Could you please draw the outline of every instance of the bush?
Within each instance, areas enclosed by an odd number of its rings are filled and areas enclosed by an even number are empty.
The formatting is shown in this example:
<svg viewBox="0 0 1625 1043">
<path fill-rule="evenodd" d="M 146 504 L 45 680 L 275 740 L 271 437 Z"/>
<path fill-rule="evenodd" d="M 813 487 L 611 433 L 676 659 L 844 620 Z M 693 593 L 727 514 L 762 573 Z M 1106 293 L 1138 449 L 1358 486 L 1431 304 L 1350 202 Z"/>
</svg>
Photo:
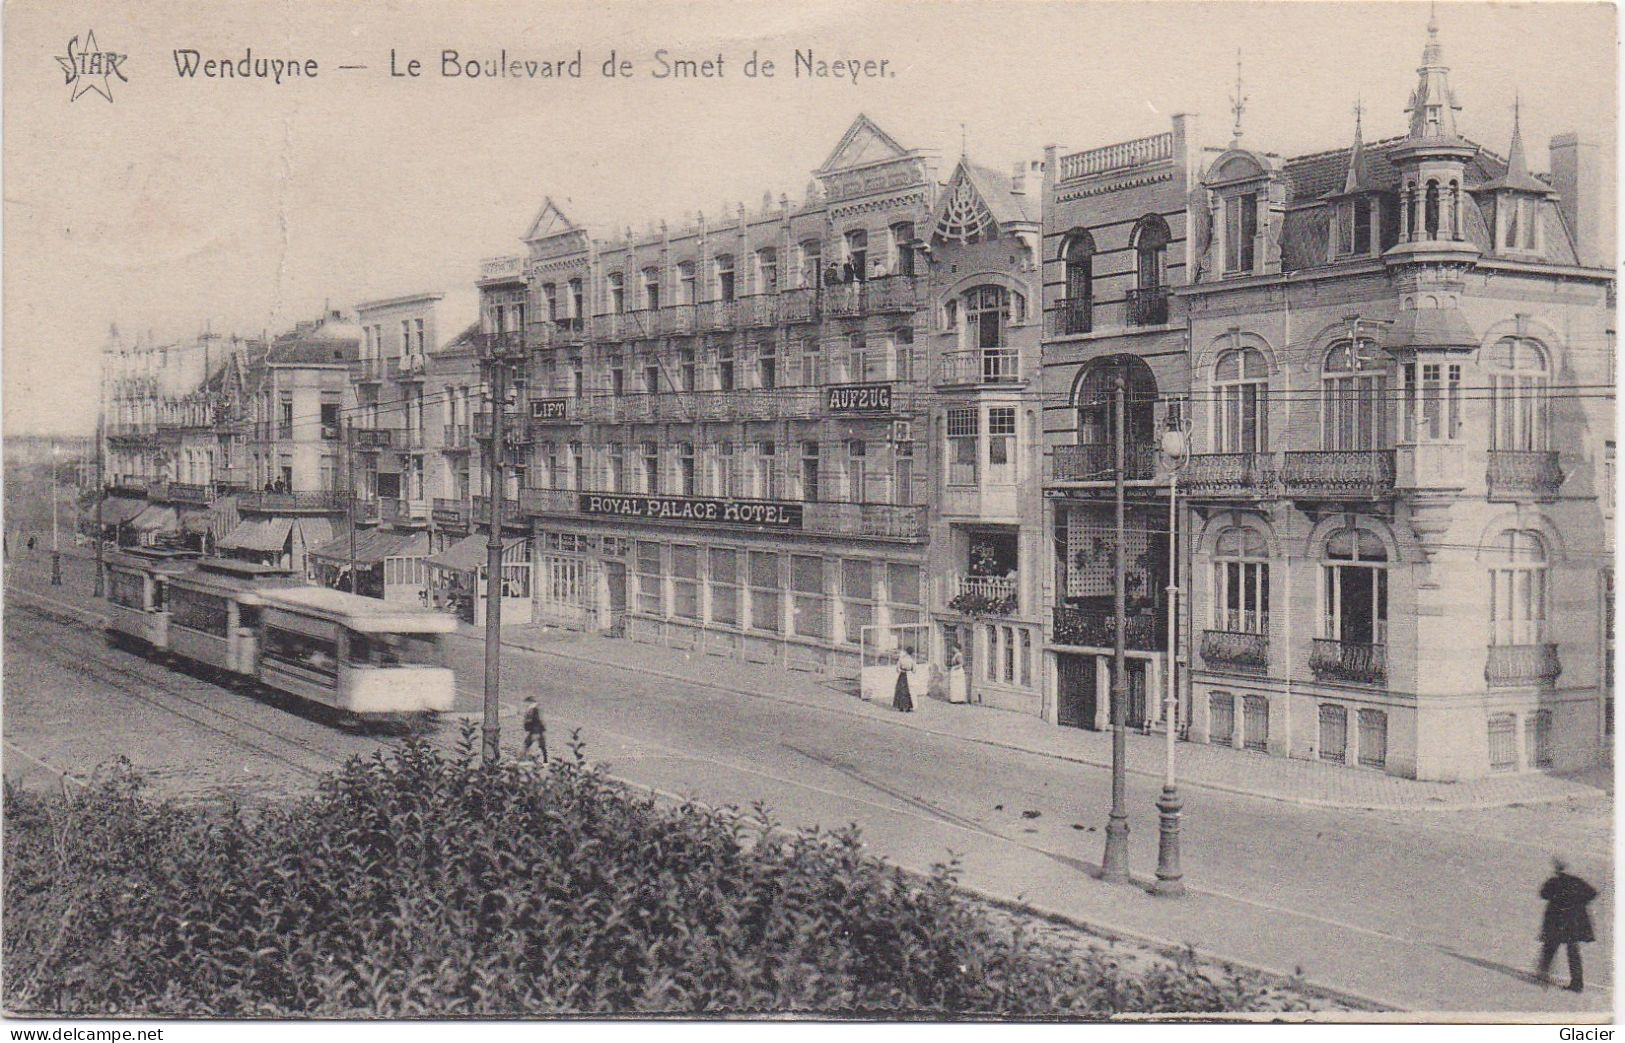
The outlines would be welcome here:
<svg viewBox="0 0 1625 1043">
<path fill-rule="evenodd" d="M 694 805 L 668 807 L 629 792 L 581 761 L 544 768 L 516 759 L 488 769 L 478 763 L 471 726 L 451 756 L 411 739 L 391 755 L 352 760 L 305 799 L 251 810 L 235 806 L 188 807 L 149 799 L 127 764 L 102 773 L 83 795 L 45 796 L 5 792 L 5 1006 L 17 1013 L 223 1017 L 494 1016 L 630 1012 L 682 1014 L 782 1012 L 1105 1017 L 1117 1012 L 1257 1010 L 1270 993 L 1262 981 L 1207 974 L 1188 959 L 1131 972 L 1105 954 L 1036 942 L 961 896 L 947 867 L 920 882 L 863 854 L 857 831 L 787 833 Z"/>
</svg>

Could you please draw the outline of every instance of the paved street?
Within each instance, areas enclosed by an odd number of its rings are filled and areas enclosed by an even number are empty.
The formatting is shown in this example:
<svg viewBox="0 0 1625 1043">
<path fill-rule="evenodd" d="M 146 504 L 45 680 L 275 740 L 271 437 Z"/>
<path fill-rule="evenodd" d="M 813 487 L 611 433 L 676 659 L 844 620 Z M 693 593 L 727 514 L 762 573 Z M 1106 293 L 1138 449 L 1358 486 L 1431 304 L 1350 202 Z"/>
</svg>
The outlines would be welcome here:
<svg viewBox="0 0 1625 1043">
<path fill-rule="evenodd" d="M 505 696 L 511 708 L 527 690 L 543 699 L 555 750 L 579 727 L 590 755 L 632 781 L 715 803 L 765 803 L 791 825 L 859 823 L 874 852 L 916 869 L 957 854 L 966 884 L 1074 918 L 1287 972 L 1300 965 L 1311 981 L 1413 1010 L 1596 1011 L 1611 1009 L 1612 881 L 1606 804 L 1413 813 L 1306 807 L 1207 788 L 1186 789 L 1185 866 L 1194 894 L 1175 902 L 1095 881 L 1109 792 L 1108 772 L 1092 765 L 911 728 L 877 717 L 764 698 L 536 652 L 508 650 Z M 29 756 L 81 771 L 122 749 L 140 763 L 178 771 L 199 767 L 196 789 L 208 791 L 207 776 L 245 775 L 239 786 L 299 786 L 322 761 L 379 743 L 107 650 L 82 629 L 18 610 L 27 599 L 18 597 L 7 612 L 7 771 Z M 1535 895 L 1555 844 L 1603 894 L 1594 907 L 1600 943 L 1587 947 L 1587 995 L 1540 989 L 1530 978 L 1540 907 Z M 1156 858 L 1155 778 L 1131 776 L 1132 872 L 1149 881 Z M 48 588 L 48 554 L 13 567 L 7 584 L 80 604 L 89 588 L 87 562 L 66 558 L 67 587 Z M 200 765 L 192 739 L 215 722 L 210 713 L 227 713 L 260 749 Z M 479 643 L 457 639 L 450 652 L 472 710 L 481 675 Z M 195 721 L 137 700 L 131 670 L 147 682 L 180 685 L 164 699 Z M 62 683 L 73 671 L 91 678 L 88 688 Z M 517 739 L 515 721 L 508 717 L 504 743 Z"/>
</svg>

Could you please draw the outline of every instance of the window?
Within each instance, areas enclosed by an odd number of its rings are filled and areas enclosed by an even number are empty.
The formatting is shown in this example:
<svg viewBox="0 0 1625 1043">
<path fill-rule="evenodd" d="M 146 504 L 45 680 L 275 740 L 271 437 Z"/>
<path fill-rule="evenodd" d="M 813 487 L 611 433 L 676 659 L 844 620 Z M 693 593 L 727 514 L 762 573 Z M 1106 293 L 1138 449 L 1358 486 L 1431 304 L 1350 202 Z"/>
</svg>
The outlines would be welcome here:
<svg viewBox="0 0 1625 1043">
<path fill-rule="evenodd" d="M 1386 762 L 1387 734 L 1387 715 L 1384 711 L 1372 709 L 1360 709 L 1358 713 L 1358 762 L 1361 766 L 1383 768 Z"/>
<path fill-rule="evenodd" d="M 1248 695 L 1243 697 L 1243 748 L 1259 752 L 1267 752 L 1269 735 L 1269 703 L 1267 697 L 1256 695 Z"/>
<path fill-rule="evenodd" d="M 585 389 L 583 361 L 580 357 L 572 357 L 570 361 L 570 367 L 568 372 L 569 382 L 567 393 L 570 397 L 577 398 L 581 397 Z"/>
<path fill-rule="evenodd" d="M 693 261 L 682 261 L 677 264 L 678 280 L 678 304 L 683 305 L 694 305 L 697 301 L 697 283 Z"/>
<path fill-rule="evenodd" d="M 807 337 L 800 343 L 800 384 L 804 386 L 818 386 L 825 382 L 825 364 L 816 338 Z"/>
<path fill-rule="evenodd" d="M 1438 182 L 1430 179 L 1426 185 L 1424 196 L 1424 229 L 1428 239 L 1437 239 L 1440 227 L 1440 194 Z"/>
<path fill-rule="evenodd" d="M 783 630 L 783 612 L 779 566 L 779 555 L 775 553 L 751 551 L 749 555 L 750 609 L 750 624 L 753 629 L 777 633 Z"/>
<path fill-rule="evenodd" d="M 714 622 L 735 626 L 739 623 L 739 591 L 738 552 L 730 549 L 710 548 L 709 553 L 710 618 Z"/>
<path fill-rule="evenodd" d="M 819 500 L 819 443 L 815 441 L 804 441 L 802 445 L 801 472 L 801 499 L 810 502 Z"/>
<path fill-rule="evenodd" d="M 584 480 L 585 476 L 584 470 L 585 460 L 582 443 L 578 442 L 571 442 L 568 446 L 571 468 L 571 488 L 578 491 L 585 488 Z"/>
<path fill-rule="evenodd" d="M 1161 216 L 1153 214 L 1140 219 L 1132 236 L 1136 259 L 1136 286 L 1141 291 L 1157 291 L 1166 283 L 1165 259 L 1166 249 L 1171 237 L 1167 223 Z"/>
<path fill-rule="evenodd" d="M 1346 763 L 1347 737 L 1347 711 L 1344 706 L 1333 704 L 1322 704 L 1319 708 L 1319 759 L 1339 763 Z"/>
<path fill-rule="evenodd" d="M 915 276 L 914 241 L 914 225 L 910 222 L 901 222 L 891 226 L 889 232 L 889 256 L 887 260 L 888 270 L 893 274 L 908 277 Z"/>
<path fill-rule="evenodd" d="M 923 598 L 920 566 L 912 564 L 887 563 L 889 610 L 891 624 L 898 625 L 920 622 Z"/>
<path fill-rule="evenodd" d="M 903 327 L 893 331 L 893 338 L 895 357 L 895 379 L 901 382 L 912 382 L 914 378 L 914 333 L 910 327 Z"/>
<path fill-rule="evenodd" d="M 568 283 L 569 297 L 570 317 L 577 319 L 584 317 L 585 312 L 583 282 L 580 277 L 570 279 Z"/>
<path fill-rule="evenodd" d="M 1371 253 L 1374 247 L 1373 234 L 1375 229 L 1374 210 L 1370 197 L 1361 196 L 1343 202 L 1339 207 L 1338 238 L 1338 252 L 1340 256 L 1362 255 Z"/>
<path fill-rule="evenodd" d="M 1011 323 L 1013 302 L 1019 296 L 998 285 L 985 285 L 972 288 L 964 294 L 965 330 L 970 342 L 967 346 L 986 350 L 1002 348 L 1007 344 L 1007 327 Z M 999 379 L 985 373 L 983 379 Z"/>
<path fill-rule="evenodd" d="M 1533 769 L 1546 769 L 1552 766 L 1551 732 L 1552 716 L 1551 710 L 1539 709 L 1525 716 L 1525 747 L 1529 767 Z"/>
<path fill-rule="evenodd" d="M 699 598 L 699 548 L 692 546 L 674 544 L 671 548 L 672 602 L 672 616 L 695 620 L 700 619 Z"/>
<path fill-rule="evenodd" d="M 637 545 L 637 551 L 635 563 L 638 595 L 638 610 L 643 613 L 660 616 L 664 610 L 663 583 L 661 565 L 661 544 L 641 540 Z"/>
<path fill-rule="evenodd" d="M 947 410 L 946 420 L 948 444 L 948 485 L 964 486 L 977 484 L 977 468 L 979 453 L 979 413 L 977 407 L 955 407 Z"/>
<path fill-rule="evenodd" d="M 679 453 L 679 491 L 682 496 L 696 496 L 695 479 L 695 452 L 693 443 L 681 443 Z"/>
<path fill-rule="evenodd" d="M 825 584 L 825 561 L 819 557 L 796 555 L 792 557 L 792 581 L 793 599 L 792 632 L 797 636 L 827 639 L 829 635 L 826 613 Z"/>
<path fill-rule="evenodd" d="M 778 376 L 777 371 L 777 356 L 775 343 L 770 340 L 757 344 L 756 351 L 757 386 L 762 389 L 774 389 L 777 385 Z"/>
<path fill-rule="evenodd" d="M 851 267 L 853 278 L 861 281 L 867 278 L 867 231 L 860 229 L 854 229 L 846 233 L 843 241 L 845 249 L 845 260 Z"/>
<path fill-rule="evenodd" d="M 277 661 L 279 665 L 292 666 L 329 678 L 336 678 L 338 661 L 336 641 L 330 638 L 322 638 L 267 625 L 263 628 L 264 642 L 263 654 L 267 658 Z"/>
<path fill-rule="evenodd" d="M 1517 769 L 1516 735 L 1516 722 L 1513 714 L 1493 714 L 1488 719 L 1488 749 L 1490 768 L 1493 772 L 1512 771 Z"/>
<path fill-rule="evenodd" d="M 413 332 L 414 336 L 414 351 L 421 356 L 425 351 L 425 329 L 424 320 L 420 318 L 414 320 Z M 516 328 L 522 328 L 522 319 L 516 323 Z M 521 309 L 523 305 L 517 305 L 516 310 Z"/>
<path fill-rule="evenodd" d="M 718 389 L 724 391 L 730 391 L 735 389 L 735 359 L 734 346 L 730 341 L 724 340 L 716 345 L 717 371 L 717 379 Z"/>
<path fill-rule="evenodd" d="M 1386 396 L 1388 357 L 1369 340 L 1342 342 L 1328 352 L 1322 371 L 1322 445 L 1325 450 L 1348 451 L 1390 448 Z"/>
<path fill-rule="evenodd" d="M 764 248 L 756 251 L 754 255 L 754 269 L 753 273 L 754 291 L 759 294 L 776 293 L 778 286 L 778 262 L 776 249 Z"/>
<path fill-rule="evenodd" d="M 228 606 L 225 598 L 171 585 L 169 599 L 170 621 L 174 625 L 219 637 L 226 637 L 228 629 Z"/>
<path fill-rule="evenodd" d="M 1322 572 L 1323 602 L 1322 637 L 1347 644 L 1386 645 L 1387 601 L 1387 555 L 1385 546 L 1375 534 L 1363 529 L 1341 529 L 1327 540 Z"/>
<path fill-rule="evenodd" d="M 1434 441 L 1455 439 L 1460 435 L 1462 406 L 1462 368 L 1460 364 L 1424 363 L 1407 363 L 1402 368 L 1403 390 L 1404 432 L 1407 441 Z"/>
<path fill-rule="evenodd" d="M 650 310 L 658 309 L 660 305 L 660 272 L 658 268 L 644 268 L 641 273 L 643 294 L 642 303 L 643 308 Z"/>
<path fill-rule="evenodd" d="M 1491 416 L 1490 449 L 1500 451 L 1545 451 L 1548 447 L 1549 364 L 1546 353 L 1537 342 L 1519 338 L 1504 338 L 1491 349 L 1488 367 L 1491 385 Z"/>
<path fill-rule="evenodd" d="M 1233 694 L 1225 692 L 1211 692 L 1209 696 L 1209 743 L 1217 745 L 1229 746 L 1233 745 L 1235 729 L 1235 711 Z"/>
<path fill-rule="evenodd" d="M 556 283 L 545 283 L 542 287 L 546 317 L 549 321 L 556 321 L 559 317 L 559 304 Z"/>
<path fill-rule="evenodd" d="M 683 347 L 679 353 L 680 377 L 680 383 L 682 391 L 691 392 L 697 390 L 697 380 L 696 353 L 693 347 Z"/>
<path fill-rule="evenodd" d="M 645 393 L 658 393 L 660 389 L 660 368 L 657 362 L 651 360 L 646 362 L 643 371 L 643 389 Z"/>
<path fill-rule="evenodd" d="M 1505 530 L 1495 542 L 1493 560 L 1490 569 L 1489 609 L 1492 626 L 1492 645 L 1523 645 L 1544 643 L 1546 639 L 1547 561 L 1545 543 L 1538 533 L 1528 530 Z"/>
<path fill-rule="evenodd" d="M 1214 564 L 1214 629 L 1234 633 L 1267 634 L 1269 622 L 1269 566 L 1267 550 L 1262 536 L 1255 529 L 1232 527 L 1222 532 L 1215 545 Z"/>
<path fill-rule="evenodd" d="M 993 407 L 988 410 L 988 482 L 995 484 L 1013 484 L 1015 480 L 1014 456 L 1016 427 L 1016 411 L 1014 407 Z"/>
<path fill-rule="evenodd" d="M 844 559 L 841 564 L 841 590 L 844 619 L 844 638 L 847 643 L 856 645 L 861 644 L 863 627 L 870 625 L 874 622 L 874 572 L 872 563 L 866 560 Z"/>
<path fill-rule="evenodd" d="M 107 575 L 108 581 L 109 599 L 113 604 L 143 612 L 146 607 L 144 603 L 145 580 L 142 575 L 113 570 L 108 570 Z"/>
<path fill-rule="evenodd" d="M 864 333 L 855 332 L 847 336 L 845 358 L 845 380 L 856 382 L 864 380 L 867 355 L 867 343 Z"/>
<path fill-rule="evenodd" d="M 340 413 L 340 404 L 336 402 L 325 402 L 320 403 L 320 415 L 321 437 L 325 440 L 335 440 L 339 439 Z"/>
<path fill-rule="evenodd" d="M 1215 367 L 1214 383 L 1216 399 L 1214 443 L 1220 453 L 1262 453 L 1268 450 L 1267 422 L 1264 407 L 1268 392 L 1268 368 L 1263 355 L 1255 349 L 1245 348 L 1221 353 Z"/>
<path fill-rule="evenodd" d="M 821 244 L 819 240 L 807 240 L 799 243 L 800 281 L 802 287 L 817 287 L 821 280 Z"/>
<path fill-rule="evenodd" d="M 900 505 L 913 504 L 914 443 L 911 422 L 901 421 L 894 425 L 895 440 L 893 461 L 894 475 L 894 485 L 893 502 Z"/>
<path fill-rule="evenodd" d="M 608 305 L 610 314 L 623 314 L 626 310 L 626 304 L 623 273 L 613 272 L 607 275 L 608 297 Z"/>
<path fill-rule="evenodd" d="M 1256 193 L 1248 193 L 1225 198 L 1225 272 L 1242 273 L 1252 272 L 1254 266 L 1254 241 L 1257 234 L 1257 219 L 1258 197 Z"/>
<path fill-rule="evenodd" d="M 647 441 L 642 444 L 644 489 L 647 494 L 656 495 L 660 493 L 659 443 Z"/>
<path fill-rule="evenodd" d="M 733 495 L 735 487 L 734 474 L 735 451 L 733 441 L 724 440 L 716 445 L 716 456 L 713 461 L 714 469 L 712 480 L 712 488 L 714 495 L 725 497 Z"/>
<path fill-rule="evenodd" d="M 612 395 L 619 397 L 625 395 L 625 372 L 623 359 L 620 355 L 611 356 L 609 372 L 610 379 L 609 390 Z"/>
<path fill-rule="evenodd" d="M 755 478 L 756 495 L 765 499 L 775 499 L 778 494 L 776 444 L 773 440 L 764 440 L 757 443 Z"/>
<path fill-rule="evenodd" d="M 624 446 L 621 442 L 610 443 L 609 452 L 608 492 L 623 492 L 628 491 L 625 481 L 625 457 Z"/>
<path fill-rule="evenodd" d="M 734 263 L 732 255 L 724 254 L 716 257 L 713 262 L 713 272 L 716 284 L 717 300 L 724 302 L 730 302 L 736 300 L 736 292 Z"/>
</svg>

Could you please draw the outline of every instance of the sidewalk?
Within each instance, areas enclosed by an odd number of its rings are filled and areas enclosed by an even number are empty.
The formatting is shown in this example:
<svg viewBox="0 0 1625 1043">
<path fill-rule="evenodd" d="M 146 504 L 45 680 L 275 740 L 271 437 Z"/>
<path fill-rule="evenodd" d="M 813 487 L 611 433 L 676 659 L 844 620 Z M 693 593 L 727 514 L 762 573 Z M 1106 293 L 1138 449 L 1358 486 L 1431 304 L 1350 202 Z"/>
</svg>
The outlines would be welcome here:
<svg viewBox="0 0 1625 1043">
<path fill-rule="evenodd" d="M 529 625 L 504 627 L 503 645 L 568 659 L 605 664 L 663 678 L 872 719 L 884 724 L 1105 768 L 1111 765 L 1111 732 L 1058 727 L 1035 717 L 973 705 L 955 705 L 931 698 L 917 699 L 917 711 L 909 716 L 857 698 L 855 683 L 706 655 L 697 652 Z M 1458 783 L 1420 782 L 1372 771 L 1183 742 L 1176 747 L 1175 764 L 1180 784 L 1309 806 L 1386 811 L 1457 811 L 1611 796 L 1612 769 L 1602 768 L 1571 776 L 1516 774 Z M 1165 761 L 1165 737 L 1129 732 L 1128 761 L 1131 774 L 1162 778 Z M 462 624 L 460 635 L 483 641 L 483 630 Z"/>
</svg>

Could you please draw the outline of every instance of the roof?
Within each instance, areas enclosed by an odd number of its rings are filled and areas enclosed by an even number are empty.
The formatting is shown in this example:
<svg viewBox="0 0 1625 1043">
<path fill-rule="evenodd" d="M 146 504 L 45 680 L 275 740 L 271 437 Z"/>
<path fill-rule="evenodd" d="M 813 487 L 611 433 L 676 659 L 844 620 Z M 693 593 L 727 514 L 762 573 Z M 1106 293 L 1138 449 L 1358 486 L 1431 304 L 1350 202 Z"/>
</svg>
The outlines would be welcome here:
<svg viewBox="0 0 1625 1043">
<path fill-rule="evenodd" d="M 1287 187 L 1287 201 L 1289 205 L 1315 202 L 1342 190 L 1349 174 L 1351 146 L 1290 158 L 1283 165 L 1283 178 Z M 1397 191 L 1400 183 L 1399 173 L 1389 155 L 1408 140 L 1403 137 L 1394 137 L 1362 144 L 1363 173 L 1370 190 Z M 1478 145 L 1469 142 L 1478 152 L 1466 165 L 1466 188 L 1476 187 L 1505 173 L 1506 165 L 1500 157 Z"/>
<path fill-rule="evenodd" d="M 124 497 L 106 497 L 102 503 L 102 520 L 104 525 L 123 525 L 143 512 L 148 507 L 147 500 Z"/>
<path fill-rule="evenodd" d="M 1037 194 L 1040 187 L 1038 183 L 1031 184 L 1032 193 L 1020 194 L 1012 192 L 1013 178 L 1008 174 L 971 162 L 967 159 L 962 164 L 997 222 L 1002 226 L 1011 223 L 1035 223 L 1039 220 Z"/>
<path fill-rule="evenodd" d="M 286 547 L 293 520 L 285 517 L 274 517 L 266 520 L 245 519 L 230 533 L 218 542 L 219 549 L 235 549 L 270 552 L 281 552 Z"/>
<path fill-rule="evenodd" d="M 197 557 L 195 552 L 154 548 L 129 548 L 106 554 L 105 565 L 136 570 L 178 572 L 191 568 Z"/>
<path fill-rule="evenodd" d="M 300 615 L 311 616 L 337 622 L 351 629 L 364 632 L 435 633 L 455 632 L 458 624 L 456 618 L 423 607 L 399 604 L 316 586 L 304 586 L 263 591 L 259 596 L 265 606 Z"/>
<path fill-rule="evenodd" d="M 488 537 L 483 534 L 472 534 L 464 537 L 438 554 L 427 559 L 427 564 L 456 571 L 471 571 L 484 566 L 488 563 Z M 521 539 L 504 541 L 504 553 L 516 545 L 525 542 Z"/>
<path fill-rule="evenodd" d="M 408 532 L 379 529 L 356 533 L 354 560 L 359 564 L 373 565 L 393 557 L 425 557 L 428 552 L 428 535 L 422 531 Z M 309 552 L 311 557 L 344 564 L 351 560 L 349 535 L 344 535 Z"/>
<path fill-rule="evenodd" d="M 151 504 L 129 522 L 132 529 L 144 532 L 173 530 L 177 528 L 178 520 L 175 509 L 167 506 Z"/>
<path fill-rule="evenodd" d="M 238 569 L 227 570 L 219 568 L 220 559 L 209 559 L 198 563 L 198 568 L 174 580 L 177 586 L 225 596 L 232 596 L 277 585 L 301 585 L 305 582 L 289 570 L 263 566 L 253 566 L 254 571 Z M 242 562 L 227 562 L 233 565 L 247 565 Z"/>
<path fill-rule="evenodd" d="M 360 339 L 335 339 L 298 336 L 280 339 L 272 345 L 266 357 L 266 363 L 270 365 L 326 365 L 347 364 L 359 358 Z"/>
</svg>

